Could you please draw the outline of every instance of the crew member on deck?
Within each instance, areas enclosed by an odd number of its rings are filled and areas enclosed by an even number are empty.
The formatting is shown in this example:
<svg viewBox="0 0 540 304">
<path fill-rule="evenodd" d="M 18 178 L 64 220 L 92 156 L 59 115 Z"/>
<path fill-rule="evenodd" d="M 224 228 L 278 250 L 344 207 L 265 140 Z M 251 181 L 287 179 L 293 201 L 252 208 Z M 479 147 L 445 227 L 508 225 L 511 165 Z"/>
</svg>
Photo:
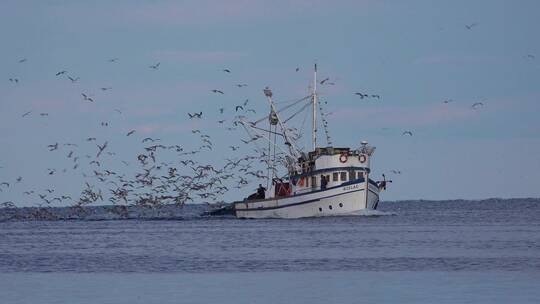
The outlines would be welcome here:
<svg viewBox="0 0 540 304">
<path fill-rule="evenodd" d="M 261 185 L 263 184 L 259 184 L 259 186 L 257 190 L 257 195 L 259 199 L 265 199 L 265 194 L 266 188 Z"/>
<path fill-rule="evenodd" d="M 327 180 L 325 175 L 321 175 L 321 190 L 325 190 L 327 186 L 328 181 Z"/>
</svg>

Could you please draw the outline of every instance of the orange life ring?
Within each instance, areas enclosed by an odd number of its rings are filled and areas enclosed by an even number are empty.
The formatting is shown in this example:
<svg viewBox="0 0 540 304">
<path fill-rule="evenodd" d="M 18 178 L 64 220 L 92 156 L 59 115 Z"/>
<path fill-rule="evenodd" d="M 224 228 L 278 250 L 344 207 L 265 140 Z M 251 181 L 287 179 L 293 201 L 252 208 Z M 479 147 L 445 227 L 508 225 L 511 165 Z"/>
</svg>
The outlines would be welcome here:
<svg viewBox="0 0 540 304">
<path fill-rule="evenodd" d="M 359 159 L 360 163 L 365 163 L 367 159 L 365 155 L 364 154 L 360 154 L 362 155 L 359 155 Z"/>
<path fill-rule="evenodd" d="M 348 158 L 348 154 L 345 152 L 341 153 L 341 154 L 339 159 L 341 163 L 343 163 L 347 162 Z"/>
</svg>

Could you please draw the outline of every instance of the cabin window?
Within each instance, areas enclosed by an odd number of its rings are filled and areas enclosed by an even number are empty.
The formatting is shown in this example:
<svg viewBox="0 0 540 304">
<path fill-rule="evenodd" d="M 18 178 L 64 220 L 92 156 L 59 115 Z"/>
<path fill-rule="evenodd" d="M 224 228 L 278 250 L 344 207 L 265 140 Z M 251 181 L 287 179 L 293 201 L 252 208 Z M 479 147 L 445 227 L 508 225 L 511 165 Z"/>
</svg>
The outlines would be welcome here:
<svg viewBox="0 0 540 304">
<path fill-rule="evenodd" d="M 339 177 L 338 172 L 334 172 L 332 176 L 332 179 L 334 182 L 339 180 Z"/>
<path fill-rule="evenodd" d="M 357 177 L 358 179 L 363 178 L 363 173 L 361 171 L 357 171 Z"/>
<path fill-rule="evenodd" d="M 311 183 L 312 185 L 310 186 L 315 187 L 317 186 L 317 178 L 316 176 L 312 176 L 311 179 Z"/>
<path fill-rule="evenodd" d="M 346 181 L 347 179 L 347 172 L 340 172 L 340 176 L 341 174 L 340 179 L 342 181 Z"/>
<path fill-rule="evenodd" d="M 355 171 L 349 171 L 349 180 L 351 181 L 355 179 Z"/>
</svg>

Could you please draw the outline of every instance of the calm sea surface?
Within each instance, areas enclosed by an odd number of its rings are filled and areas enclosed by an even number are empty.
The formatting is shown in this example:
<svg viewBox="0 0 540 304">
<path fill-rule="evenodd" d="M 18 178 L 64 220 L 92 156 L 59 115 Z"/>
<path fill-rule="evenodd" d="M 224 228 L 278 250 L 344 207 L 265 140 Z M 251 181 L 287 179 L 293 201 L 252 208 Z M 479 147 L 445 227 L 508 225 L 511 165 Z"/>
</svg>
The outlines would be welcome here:
<svg viewBox="0 0 540 304">
<path fill-rule="evenodd" d="M 460 201 L 439 202 L 421 201 L 381 203 L 379 211 L 367 215 L 291 220 L 239 220 L 229 217 L 200 217 L 207 206 L 187 206 L 182 209 L 151 211 L 132 210 L 131 219 L 117 220 L 107 212 L 95 210 L 83 219 L 39 221 L 24 220 L 12 210 L 2 210 L 0 226 L 0 303 L 345 303 L 540 303 L 540 200 L 536 199 Z M 60 218 L 72 217 L 68 209 L 52 210 Z"/>
</svg>

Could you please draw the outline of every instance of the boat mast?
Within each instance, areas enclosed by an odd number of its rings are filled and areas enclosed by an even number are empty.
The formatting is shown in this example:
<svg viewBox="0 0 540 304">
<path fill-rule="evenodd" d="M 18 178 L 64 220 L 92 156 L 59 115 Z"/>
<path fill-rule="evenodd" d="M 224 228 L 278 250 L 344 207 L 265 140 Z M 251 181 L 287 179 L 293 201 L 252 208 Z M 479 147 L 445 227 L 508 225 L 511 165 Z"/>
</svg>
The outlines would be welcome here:
<svg viewBox="0 0 540 304">
<path fill-rule="evenodd" d="M 314 67 L 314 81 L 313 85 L 312 102 L 312 137 L 313 151 L 315 151 L 317 144 L 317 129 L 316 118 L 317 100 L 317 96 L 316 92 L 317 86 L 317 65 L 315 62 Z"/>
</svg>

